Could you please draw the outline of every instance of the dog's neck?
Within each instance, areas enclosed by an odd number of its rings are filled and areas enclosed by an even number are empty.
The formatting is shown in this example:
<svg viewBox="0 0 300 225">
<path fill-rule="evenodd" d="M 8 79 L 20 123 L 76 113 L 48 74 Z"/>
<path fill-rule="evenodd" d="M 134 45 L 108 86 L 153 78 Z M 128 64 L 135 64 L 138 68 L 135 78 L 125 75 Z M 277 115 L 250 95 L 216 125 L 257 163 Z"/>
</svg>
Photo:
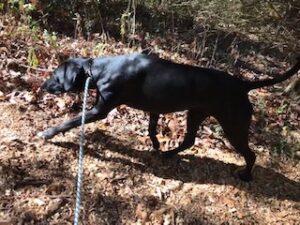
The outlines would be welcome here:
<svg viewBox="0 0 300 225">
<path fill-rule="evenodd" d="M 89 59 L 87 59 L 85 63 L 83 65 L 84 72 L 88 78 L 89 76 L 92 80 L 93 78 L 92 68 L 93 64 L 93 59 L 91 58 Z"/>
<path fill-rule="evenodd" d="M 83 73 L 82 75 L 84 76 L 80 76 L 82 80 L 78 83 L 82 84 L 85 83 L 86 79 L 89 78 L 90 78 L 90 83 L 89 88 L 91 89 L 96 88 L 96 85 L 97 73 L 95 73 L 95 68 L 93 72 L 94 61 L 91 57 L 90 59 L 86 59 L 84 63 L 82 65 Z"/>
</svg>

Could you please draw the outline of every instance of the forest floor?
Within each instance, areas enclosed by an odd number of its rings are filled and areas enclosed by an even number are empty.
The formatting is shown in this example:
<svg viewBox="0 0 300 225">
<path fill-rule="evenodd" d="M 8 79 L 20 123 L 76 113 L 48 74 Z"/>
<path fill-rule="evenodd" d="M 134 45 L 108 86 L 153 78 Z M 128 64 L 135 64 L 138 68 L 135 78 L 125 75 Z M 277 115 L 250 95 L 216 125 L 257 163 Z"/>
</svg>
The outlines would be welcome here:
<svg viewBox="0 0 300 225">
<path fill-rule="evenodd" d="M 112 111 L 107 119 L 86 125 L 85 139 L 84 181 L 82 187 L 82 196 L 81 219 L 82 224 L 192 224 L 196 225 L 201 224 L 300 224 L 300 173 L 299 148 L 300 132 L 299 128 L 300 114 L 299 109 L 288 96 L 283 94 L 287 82 L 271 88 L 251 91 L 250 98 L 254 105 L 255 113 L 250 131 L 250 146 L 257 155 L 257 161 L 253 173 L 254 180 L 248 183 L 242 182 L 233 176 L 233 172 L 244 164 L 243 158 L 232 149 L 223 134 L 217 122 L 212 118 L 207 119 L 200 128 L 195 146 L 167 161 L 151 150 L 151 144 L 147 135 L 148 119 L 147 113 L 122 106 Z M 72 224 L 75 204 L 75 186 L 79 141 L 79 129 L 77 128 L 46 141 L 39 139 L 35 134 L 49 127 L 62 122 L 80 112 L 82 98 L 72 94 L 59 96 L 43 93 L 38 88 L 58 64 L 58 50 L 49 44 L 49 40 L 41 35 L 36 39 L 31 35 L 16 31 L 13 36 L 9 26 L 4 26 L 1 32 L 0 111 L 0 224 Z M 76 49 L 77 54 L 95 56 L 95 46 L 101 47 L 101 55 L 115 55 L 134 51 L 122 43 L 110 41 L 101 46 L 97 40 L 88 41 L 60 38 L 54 46 L 60 46 L 60 51 L 67 55 Z M 185 112 L 165 115 L 160 120 L 158 137 L 164 150 L 174 147 L 182 140 L 185 129 Z M 160 55 L 178 62 L 196 64 L 196 62 L 179 54 L 175 55 L 166 50 L 160 50 Z M 40 65 L 33 69 L 28 60 L 28 52 L 34 47 Z M 277 62 L 275 57 L 271 59 L 281 72 L 289 68 L 290 64 L 286 62 Z M 242 76 L 252 79 L 260 76 L 249 71 L 243 70 Z M 94 99 L 91 92 L 90 104 Z M 217 68 L 223 69 L 221 65 L 216 64 Z"/>
</svg>

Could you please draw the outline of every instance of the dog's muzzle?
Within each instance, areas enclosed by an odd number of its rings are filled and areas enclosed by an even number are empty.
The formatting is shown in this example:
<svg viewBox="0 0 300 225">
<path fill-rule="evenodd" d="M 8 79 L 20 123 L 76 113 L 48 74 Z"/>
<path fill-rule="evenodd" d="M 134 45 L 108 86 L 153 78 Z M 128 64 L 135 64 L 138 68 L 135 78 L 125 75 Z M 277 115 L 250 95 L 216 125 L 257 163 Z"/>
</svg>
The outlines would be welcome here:
<svg viewBox="0 0 300 225">
<path fill-rule="evenodd" d="M 56 83 L 51 80 L 48 80 L 44 82 L 41 87 L 42 90 L 45 90 L 50 93 L 53 94 L 57 95 L 62 93 L 63 91 L 61 85 Z"/>
</svg>

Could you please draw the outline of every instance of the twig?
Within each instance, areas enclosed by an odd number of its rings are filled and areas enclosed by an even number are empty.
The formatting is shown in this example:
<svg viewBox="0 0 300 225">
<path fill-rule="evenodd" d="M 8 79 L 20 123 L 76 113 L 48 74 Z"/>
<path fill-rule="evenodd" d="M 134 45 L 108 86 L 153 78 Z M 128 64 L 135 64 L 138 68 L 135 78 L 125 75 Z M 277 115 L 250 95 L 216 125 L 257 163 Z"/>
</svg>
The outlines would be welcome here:
<svg viewBox="0 0 300 225">
<path fill-rule="evenodd" d="M 268 3 L 268 4 L 270 8 L 274 11 L 281 21 L 282 20 L 284 19 L 280 13 L 279 12 L 269 0 Z"/>
<path fill-rule="evenodd" d="M 210 66 L 211 66 L 214 59 L 215 54 L 217 49 L 218 44 L 219 34 L 218 34 L 216 39 L 214 48 L 211 58 L 209 65 Z"/>
<path fill-rule="evenodd" d="M 39 68 L 35 68 L 24 64 L 17 64 L 20 66 L 25 68 L 34 70 L 44 72 L 51 72 L 51 70 Z"/>
<path fill-rule="evenodd" d="M 22 181 L 17 181 L 14 186 L 14 189 L 18 189 L 23 187 L 26 186 L 36 186 L 36 187 L 49 184 L 53 181 L 45 179 L 40 179 L 28 178 L 30 179 L 20 180 Z"/>
<path fill-rule="evenodd" d="M 132 1 L 133 13 L 133 18 L 132 27 L 133 25 L 132 30 L 132 36 L 134 37 L 133 40 L 133 45 L 135 45 L 135 41 L 136 25 L 136 4 L 134 0 Z"/>
</svg>

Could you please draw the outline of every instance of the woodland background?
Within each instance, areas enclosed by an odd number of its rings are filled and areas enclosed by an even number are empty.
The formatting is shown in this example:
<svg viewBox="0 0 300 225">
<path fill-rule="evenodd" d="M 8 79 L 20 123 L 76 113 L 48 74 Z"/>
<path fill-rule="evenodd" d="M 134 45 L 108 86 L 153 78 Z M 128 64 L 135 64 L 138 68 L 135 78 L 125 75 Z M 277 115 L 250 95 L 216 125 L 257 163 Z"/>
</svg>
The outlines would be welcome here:
<svg viewBox="0 0 300 225">
<path fill-rule="evenodd" d="M 210 0 L 186 1 L 180 0 L 74 0 L 34 0 L 30 1 L 0 0 L 0 224 L 72 224 L 74 211 L 74 196 L 77 160 L 79 130 L 75 129 L 46 142 L 36 138 L 36 133 L 79 113 L 81 109 L 82 99 L 80 95 L 68 94 L 59 97 L 44 93 L 40 89 L 41 84 L 59 64 L 70 57 L 95 57 L 124 54 L 148 49 L 161 57 L 182 63 L 220 69 L 245 79 L 256 80 L 279 75 L 293 65 L 300 51 L 300 0 L 223 0 Z M 221 128 L 214 118 L 207 119 L 200 128 L 195 146 L 167 162 L 150 152 L 151 146 L 147 131 L 149 114 L 122 106 L 111 112 L 107 119 L 86 126 L 86 149 L 81 224 L 232 224 L 299 224 L 300 206 L 300 106 L 300 84 L 299 75 L 283 83 L 250 92 L 255 111 L 250 131 L 250 145 L 257 155 L 257 164 L 254 170 L 254 180 L 249 183 L 242 182 L 232 176 L 232 171 L 244 164 L 243 159 L 234 151 L 225 138 Z M 185 129 L 185 112 L 163 115 L 160 120 L 158 137 L 164 150 L 174 147 L 182 140 Z M 94 94 L 91 90 L 89 102 L 91 106 L 94 100 Z"/>
</svg>

